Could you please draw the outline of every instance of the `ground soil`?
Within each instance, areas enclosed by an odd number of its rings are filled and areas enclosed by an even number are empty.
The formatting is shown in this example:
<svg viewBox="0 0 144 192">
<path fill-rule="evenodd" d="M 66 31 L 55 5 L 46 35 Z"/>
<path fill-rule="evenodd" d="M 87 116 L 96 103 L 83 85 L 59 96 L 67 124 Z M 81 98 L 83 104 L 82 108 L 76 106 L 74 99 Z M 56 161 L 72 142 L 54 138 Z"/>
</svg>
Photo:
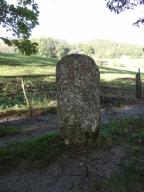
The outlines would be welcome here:
<svg viewBox="0 0 144 192">
<path fill-rule="evenodd" d="M 59 129 L 57 114 L 55 113 L 45 113 L 40 115 L 29 117 L 21 117 L 23 118 L 17 117 L 10 117 L 3 119 L 0 120 L 0 125 L 11 126 L 20 129 L 21 133 L 13 136 L 9 136 L 2 138 L 0 138 L 0 147 L 2 147 L 14 141 L 20 141 L 34 137 L 37 137 L 41 135 L 47 134 L 49 132 L 56 131 L 60 130 Z M 113 106 L 103 107 L 101 110 L 101 120 L 102 124 L 107 123 L 113 120 L 119 120 L 123 118 L 132 117 L 143 117 L 144 115 L 144 104 L 140 103 L 141 104 L 129 105 Z"/>
<path fill-rule="evenodd" d="M 114 146 L 111 150 L 93 153 L 86 157 L 83 153 L 80 157 L 74 158 L 66 158 L 61 162 L 53 164 L 48 168 L 44 170 L 35 171 L 21 170 L 16 170 L 6 175 L 0 175 L 0 192 L 71 192 L 91 192 L 96 191 L 102 192 L 102 190 L 98 183 L 103 177 L 108 178 L 119 174 L 119 168 L 118 166 L 120 161 L 124 158 L 126 158 L 126 153 L 124 148 L 120 146 Z"/>
<path fill-rule="evenodd" d="M 77 192 L 82 191 L 87 192 L 91 192 L 95 191 L 99 192 L 103 192 L 103 189 L 99 185 L 99 180 L 104 177 L 108 177 L 118 175 L 120 174 L 119 166 L 119 162 L 123 159 L 127 157 L 127 151 L 126 147 L 122 146 L 112 146 L 112 148 L 107 151 L 95 152 L 87 156 L 83 154 L 79 157 L 71 158 L 65 157 L 61 163 L 56 163 L 52 164 L 49 168 L 40 171 L 18 170 L 14 170 L 10 173 L 5 175 L 0 175 L 0 192 L 70 192 L 68 191 Z M 0 124 L 11 125 L 15 126 L 22 130 L 21 134 L 9 137 L 5 137 L 0 139 L 0 145 L 2 148 L 13 141 L 21 141 L 33 137 L 38 137 L 39 135 L 43 135 L 49 132 L 58 130 L 58 122 L 56 114 L 45 113 L 41 115 L 27 118 L 13 118 L 5 119 L 1 120 Z M 117 106 L 106 107 L 101 109 L 101 123 L 107 123 L 112 120 L 116 120 L 128 117 L 144 117 L 144 104 L 141 104 Z"/>
</svg>

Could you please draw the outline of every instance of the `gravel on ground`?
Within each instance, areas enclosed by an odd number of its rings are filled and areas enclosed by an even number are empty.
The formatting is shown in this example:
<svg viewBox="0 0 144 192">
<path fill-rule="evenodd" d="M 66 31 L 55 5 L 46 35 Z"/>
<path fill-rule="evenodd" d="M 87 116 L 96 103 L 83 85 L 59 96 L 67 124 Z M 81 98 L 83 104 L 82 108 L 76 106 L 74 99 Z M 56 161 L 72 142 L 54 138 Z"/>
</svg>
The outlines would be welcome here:
<svg viewBox="0 0 144 192">
<path fill-rule="evenodd" d="M 93 153 L 87 156 L 82 153 L 80 157 L 75 158 L 71 157 L 65 157 L 61 162 L 52 164 L 47 168 L 43 170 L 24 170 L 22 169 L 14 170 L 8 174 L 0 175 L 0 192 L 81 192 L 79 191 L 87 192 L 91 192 L 95 191 L 100 192 L 106 192 L 101 188 L 99 186 L 99 181 L 103 178 L 108 178 L 112 176 L 115 176 L 120 174 L 119 164 L 121 160 L 127 158 L 127 148 L 123 146 L 112 146 L 111 150 L 106 151 L 102 151 Z M 52 131 L 58 130 L 58 124 L 57 115 L 48 113 L 39 116 L 35 116 L 30 118 L 16 119 L 11 119 L 0 122 L 0 124 L 13 125 L 23 129 L 23 133 L 10 137 L 0 138 L 0 145 L 2 148 L 13 141 L 22 141 L 29 138 L 36 137 L 40 136 Z M 138 105 L 133 105 L 118 107 L 113 107 L 103 108 L 101 111 L 101 119 L 102 123 L 107 123 L 112 120 L 116 120 L 128 117 L 144 117 L 144 107 L 143 103 Z"/>
<path fill-rule="evenodd" d="M 6 146 L 8 144 L 15 141 L 22 141 L 31 138 L 41 136 L 53 131 L 58 131 L 59 129 L 57 114 L 47 113 L 44 114 L 20 119 L 21 118 L 17 118 L 5 119 L 0 121 L 0 126 L 4 125 L 7 126 L 13 126 L 17 128 L 22 130 L 19 134 L 12 136 L 8 136 L 1 138 L 0 139 L 0 147 Z M 102 108 L 101 111 L 101 120 L 102 124 L 109 123 L 110 121 L 117 120 L 130 117 L 140 118 L 144 116 L 144 104 L 141 104 L 137 105 L 126 105 L 119 107 L 113 106 L 106 108 Z"/>
</svg>

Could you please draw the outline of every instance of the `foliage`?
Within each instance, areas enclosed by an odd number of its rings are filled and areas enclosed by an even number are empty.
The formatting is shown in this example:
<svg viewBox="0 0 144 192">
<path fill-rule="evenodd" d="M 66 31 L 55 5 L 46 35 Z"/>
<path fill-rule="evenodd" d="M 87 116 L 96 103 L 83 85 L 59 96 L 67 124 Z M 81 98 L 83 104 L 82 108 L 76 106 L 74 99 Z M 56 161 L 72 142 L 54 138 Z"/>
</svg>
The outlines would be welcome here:
<svg viewBox="0 0 144 192">
<path fill-rule="evenodd" d="M 57 57 L 60 58 L 61 58 L 67 55 L 68 53 L 69 55 L 70 49 L 70 45 L 67 45 L 69 44 L 63 41 L 58 41 L 57 48 L 56 46 Z"/>
<path fill-rule="evenodd" d="M 0 52 L 3 53 L 14 53 L 18 52 L 16 51 L 16 47 L 12 46 L 9 46 L 6 44 L 1 40 L 0 41 Z"/>
<path fill-rule="evenodd" d="M 93 46 L 89 44 L 80 44 L 79 47 L 80 51 L 85 54 L 91 56 L 95 54 L 95 51 Z"/>
<path fill-rule="evenodd" d="M 31 39 L 32 43 L 29 45 L 30 41 L 20 41 L 19 50 L 20 48 L 22 53 L 26 52 L 25 51 L 22 46 L 23 44 L 27 51 L 27 54 L 31 53 L 30 49 L 30 45 L 32 44 L 33 46 L 32 52 L 36 53 L 36 49 L 38 49 L 38 51 L 37 55 L 53 58 L 57 58 L 60 59 L 64 56 L 71 53 L 80 53 L 88 55 L 97 58 L 102 58 L 106 59 L 111 58 L 119 58 L 125 55 L 126 56 L 130 56 L 131 58 L 135 58 L 144 57 L 143 47 L 134 45 L 131 45 L 123 43 L 117 43 L 109 41 L 103 40 L 96 40 L 90 41 L 86 43 L 82 43 L 74 45 L 71 45 L 64 41 L 51 38 L 40 38 L 35 39 Z M 15 47 L 7 48 L 1 43 L 0 44 L 0 52 L 9 52 L 16 53 L 16 51 Z M 17 41 L 14 42 L 17 43 Z M 38 43 L 38 48 L 37 46 Z"/>
<path fill-rule="evenodd" d="M 66 54 L 79 52 L 87 55 L 94 56 L 98 58 L 119 58 L 124 55 L 125 55 L 138 58 L 139 57 L 143 57 L 144 55 L 143 48 L 139 46 L 132 45 L 121 43 L 115 43 L 110 41 L 102 40 L 96 40 L 90 41 L 86 43 L 74 45 L 70 45 L 64 41 L 56 40 L 49 38 L 48 39 L 42 38 L 44 39 L 34 40 L 38 42 L 39 46 L 39 50 L 38 54 L 50 57 L 55 57 L 60 58 L 66 55 Z"/>
<path fill-rule="evenodd" d="M 60 40 L 56 40 L 52 38 L 42 38 L 38 39 L 35 39 L 33 40 L 39 44 L 38 50 L 38 54 L 41 56 L 44 56 L 56 58 L 61 58 L 68 54 L 70 51 L 70 45 L 64 41 Z"/>
<path fill-rule="evenodd" d="M 21 40 L 13 40 L 11 41 L 12 43 L 13 44 L 17 47 L 21 54 L 22 53 L 24 55 L 31 56 L 29 55 L 36 54 L 38 51 L 38 44 L 36 42 L 32 42 L 28 39 L 23 39 Z"/>
<path fill-rule="evenodd" d="M 28 40 L 31 34 L 31 30 L 37 25 L 38 25 L 38 17 L 39 13 L 37 4 L 33 1 L 35 0 L 22 0 L 16 1 L 18 2 L 14 4 L 10 4 L 5 0 L 1 0 L 0 3 L 0 25 L 6 29 L 6 31 L 10 31 L 14 37 L 16 39 L 12 39 L 5 37 L 0 37 L 4 42 L 10 46 L 14 45 L 15 46 L 24 54 L 29 55 L 32 53 L 36 54 L 37 50 L 36 48 L 37 44 L 33 43 L 29 40 Z M 28 52 L 27 50 L 28 47 Z"/>
<path fill-rule="evenodd" d="M 142 57 L 144 56 L 143 47 L 134 45 L 130 45 L 125 43 L 116 43 L 111 41 L 105 40 L 93 40 L 84 44 L 80 44 L 80 50 L 85 50 L 85 48 L 82 48 L 88 46 L 88 47 L 92 47 L 94 50 L 94 56 L 97 58 L 119 58 L 124 55 L 131 56 L 129 57 L 135 58 Z"/>
<path fill-rule="evenodd" d="M 137 8 L 135 7 L 144 6 L 144 0 L 105 0 L 107 4 L 107 7 L 112 11 L 118 14 L 126 10 L 131 10 L 129 9 L 133 10 Z M 139 18 L 134 24 L 138 26 L 141 24 L 144 24 L 144 18 Z"/>
</svg>

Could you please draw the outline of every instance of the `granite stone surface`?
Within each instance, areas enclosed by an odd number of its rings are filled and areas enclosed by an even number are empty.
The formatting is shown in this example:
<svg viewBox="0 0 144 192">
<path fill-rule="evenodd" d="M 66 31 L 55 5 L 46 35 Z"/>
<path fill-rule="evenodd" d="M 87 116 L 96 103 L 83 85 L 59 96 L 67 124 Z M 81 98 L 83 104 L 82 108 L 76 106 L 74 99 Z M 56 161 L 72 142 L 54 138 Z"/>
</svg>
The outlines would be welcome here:
<svg viewBox="0 0 144 192">
<path fill-rule="evenodd" d="M 71 54 L 64 57 L 57 65 L 56 73 L 57 89 L 57 110 L 61 133 L 64 138 L 74 142 L 80 141 L 84 140 L 91 135 L 97 135 L 99 131 L 100 119 L 100 76 L 98 67 L 95 62 L 91 57 L 85 55 L 77 54 Z"/>
</svg>

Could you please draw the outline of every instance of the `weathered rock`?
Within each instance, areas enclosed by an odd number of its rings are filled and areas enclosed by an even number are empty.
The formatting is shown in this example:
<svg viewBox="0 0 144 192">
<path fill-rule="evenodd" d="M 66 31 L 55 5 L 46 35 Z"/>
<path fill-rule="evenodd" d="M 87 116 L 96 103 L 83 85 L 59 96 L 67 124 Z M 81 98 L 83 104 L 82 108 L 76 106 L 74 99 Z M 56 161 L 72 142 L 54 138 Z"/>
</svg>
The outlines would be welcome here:
<svg viewBox="0 0 144 192">
<path fill-rule="evenodd" d="M 61 133 L 63 137 L 71 142 L 82 142 L 86 140 L 91 136 L 98 135 L 99 131 L 100 117 L 100 92 L 99 83 L 100 79 L 99 70 L 93 59 L 88 56 L 79 54 L 72 54 L 64 57 L 57 65 L 56 75 L 57 87 L 57 109 L 60 127 Z"/>
</svg>

